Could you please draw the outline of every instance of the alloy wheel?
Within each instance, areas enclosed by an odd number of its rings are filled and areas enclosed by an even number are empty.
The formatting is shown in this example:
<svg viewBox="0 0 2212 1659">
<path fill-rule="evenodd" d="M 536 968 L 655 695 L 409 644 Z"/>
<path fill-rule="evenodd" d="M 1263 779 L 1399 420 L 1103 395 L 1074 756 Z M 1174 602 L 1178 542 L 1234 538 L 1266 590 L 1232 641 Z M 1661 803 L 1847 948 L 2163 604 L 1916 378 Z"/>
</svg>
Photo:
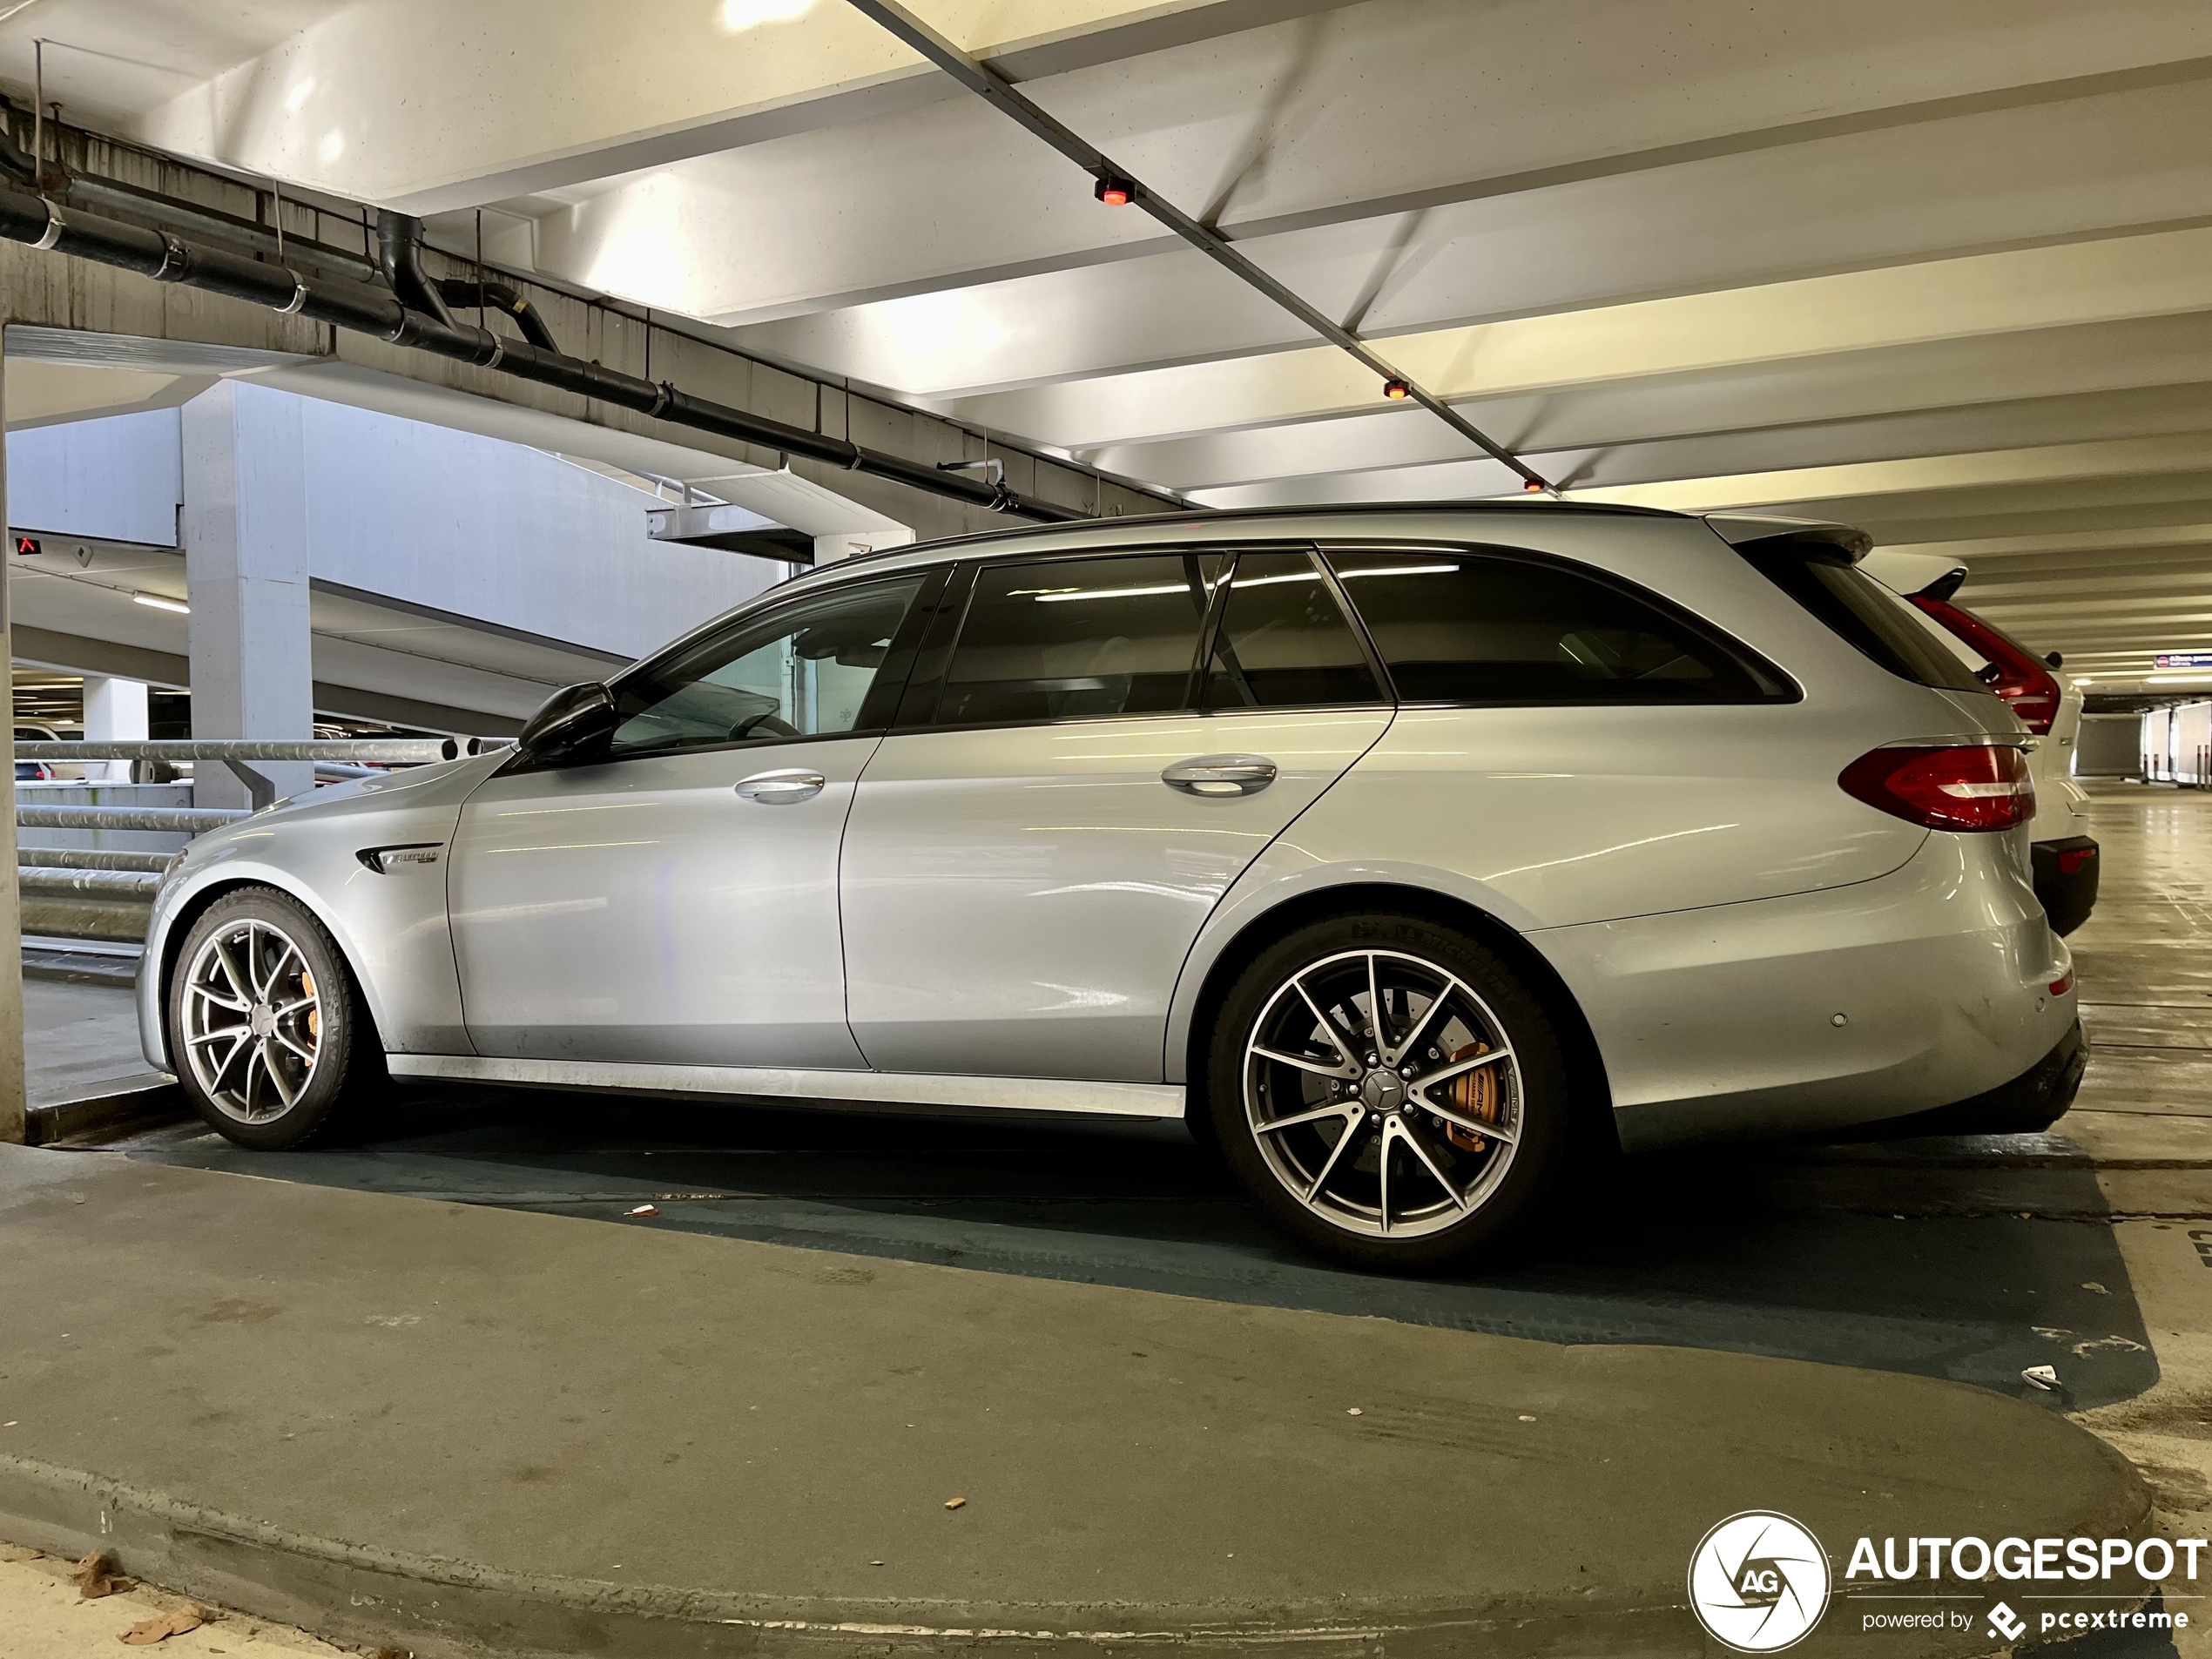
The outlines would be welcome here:
<svg viewBox="0 0 2212 1659">
<path fill-rule="evenodd" d="M 1340 1230 L 1377 1238 L 1412 1238 L 1448 1229 L 1480 1209 L 1504 1179 L 1521 1142 L 1525 1091 L 1520 1065 L 1501 1020 L 1465 980 L 1433 961 L 1401 951 L 1358 950 L 1332 955 L 1298 969 L 1274 991 L 1252 1027 L 1243 1060 L 1245 1118 L 1265 1163 L 1289 1194 L 1315 1217 Z"/>
<path fill-rule="evenodd" d="M 320 1047 L 321 1007 L 312 969 L 296 942 L 280 929 L 264 921 L 245 918 L 208 937 L 190 963 L 184 985 L 184 1048 L 195 1080 L 208 1101 L 223 1114 L 247 1124 L 267 1123 L 295 1106 L 314 1077 Z"/>
</svg>

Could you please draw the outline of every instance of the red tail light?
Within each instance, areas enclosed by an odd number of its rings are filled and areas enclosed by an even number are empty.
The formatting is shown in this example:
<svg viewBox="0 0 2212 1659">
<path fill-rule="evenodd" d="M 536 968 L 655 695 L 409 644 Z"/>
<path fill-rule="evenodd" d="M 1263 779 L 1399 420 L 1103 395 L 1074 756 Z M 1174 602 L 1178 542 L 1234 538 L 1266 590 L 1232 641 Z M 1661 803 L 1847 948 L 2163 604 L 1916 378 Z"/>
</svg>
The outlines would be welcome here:
<svg viewBox="0 0 2212 1659">
<path fill-rule="evenodd" d="M 1978 745 L 1951 747 L 1905 747 L 1877 749 L 1856 760 L 1839 775 L 1838 784 L 1846 792 L 1872 806 L 1930 829 L 1972 832 L 2003 831 L 2029 820 L 2035 810 L 2033 786 L 2025 753 L 2013 747 Z"/>
<path fill-rule="evenodd" d="M 2049 733 L 2061 698 L 2060 688 L 2045 664 L 2013 639 L 1973 614 L 1946 600 L 1921 595 L 1911 601 L 1996 667 L 1999 678 L 1991 682 L 1991 690 L 2006 703 L 2034 734 Z"/>
</svg>

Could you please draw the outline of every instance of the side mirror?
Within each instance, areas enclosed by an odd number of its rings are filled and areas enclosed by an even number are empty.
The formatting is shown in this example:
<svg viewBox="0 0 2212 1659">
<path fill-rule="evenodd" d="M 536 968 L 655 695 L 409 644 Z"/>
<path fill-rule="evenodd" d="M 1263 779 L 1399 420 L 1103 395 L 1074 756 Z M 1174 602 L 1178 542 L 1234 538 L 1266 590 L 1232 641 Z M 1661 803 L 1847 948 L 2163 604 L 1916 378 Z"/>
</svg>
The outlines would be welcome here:
<svg viewBox="0 0 2212 1659">
<path fill-rule="evenodd" d="M 2047 654 L 2044 659 L 2047 666 L 2055 669 L 2062 666 L 2063 660 L 2062 654 L 2057 651 L 2053 651 Z"/>
<path fill-rule="evenodd" d="M 583 683 L 564 687 L 550 695 L 527 723 L 517 738 L 517 747 L 530 761 L 550 762 L 572 754 L 613 731 L 617 720 L 615 702 L 609 687 L 600 683 Z"/>
</svg>

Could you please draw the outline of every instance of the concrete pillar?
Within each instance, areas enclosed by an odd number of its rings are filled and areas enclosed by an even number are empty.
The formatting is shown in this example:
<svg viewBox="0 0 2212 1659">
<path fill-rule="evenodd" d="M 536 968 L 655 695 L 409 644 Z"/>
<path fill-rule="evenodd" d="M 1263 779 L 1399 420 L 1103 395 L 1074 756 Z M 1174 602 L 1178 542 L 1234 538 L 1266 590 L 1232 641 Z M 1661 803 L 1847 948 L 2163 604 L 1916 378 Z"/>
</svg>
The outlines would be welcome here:
<svg viewBox="0 0 2212 1659">
<path fill-rule="evenodd" d="M 181 407 L 182 527 L 191 615 L 190 651 L 192 737 L 299 740 L 313 737 L 313 678 L 308 616 L 308 515 L 300 409 L 296 397 L 227 380 Z M 250 804 L 247 787 L 218 763 L 194 765 L 196 804 L 238 807 Z M 313 788 L 310 763 L 253 762 L 284 797 Z"/>
<path fill-rule="evenodd" d="M 145 683 L 128 679 L 87 676 L 83 682 L 84 711 L 84 736 L 87 741 L 129 741 L 146 739 L 149 734 L 148 688 Z M 87 763 L 87 778 L 102 777 L 113 781 L 126 781 L 131 778 L 132 763 L 126 759 Z"/>
<path fill-rule="evenodd" d="M 0 1143 L 20 1143 L 25 1139 L 27 1099 L 24 1055 L 20 895 L 17 870 L 14 777 L 12 680 L 10 677 L 6 765 L 0 768 Z M 11 571 L 0 569 L 0 660 L 12 667 L 8 586 Z M 0 441 L 0 525 L 6 523 L 5 442 Z M 4 399 L 0 397 L 0 434 L 5 431 Z"/>
</svg>

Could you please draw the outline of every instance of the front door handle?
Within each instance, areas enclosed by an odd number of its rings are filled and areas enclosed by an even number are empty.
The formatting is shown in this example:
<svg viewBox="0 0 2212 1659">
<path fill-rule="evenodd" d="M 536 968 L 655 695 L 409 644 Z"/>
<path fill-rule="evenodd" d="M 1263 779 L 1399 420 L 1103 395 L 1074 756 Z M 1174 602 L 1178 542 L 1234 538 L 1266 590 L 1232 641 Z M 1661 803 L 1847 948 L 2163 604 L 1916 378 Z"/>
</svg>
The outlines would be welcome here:
<svg viewBox="0 0 2212 1659">
<path fill-rule="evenodd" d="M 1221 797 L 1253 794 L 1268 786 L 1279 776 L 1277 764 L 1264 757 L 1246 754 L 1204 755 L 1170 765 L 1161 772 L 1162 780 L 1169 786 L 1190 794 Z"/>
<path fill-rule="evenodd" d="M 822 774 L 800 768 L 760 772 L 739 781 L 734 787 L 739 799 L 767 804 L 790 804 L 808 799 L 820 792 L 827 781 Z"/>
</svg>

